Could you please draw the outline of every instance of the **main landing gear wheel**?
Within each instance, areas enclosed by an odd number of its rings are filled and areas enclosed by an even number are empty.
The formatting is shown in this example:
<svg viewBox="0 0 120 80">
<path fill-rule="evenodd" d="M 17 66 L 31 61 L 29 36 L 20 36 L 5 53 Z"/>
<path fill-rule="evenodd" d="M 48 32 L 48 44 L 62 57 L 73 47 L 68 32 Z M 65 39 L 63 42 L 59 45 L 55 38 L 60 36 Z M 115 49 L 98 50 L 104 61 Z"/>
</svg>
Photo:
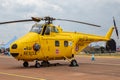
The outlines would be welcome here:
<svg viewBox="0 0 120 80">
<path fill-rule="evenodd" d="M 75 67 L 80 66 L 76 63 L 78 62 L 74 59 L 75 60 L 72 60 L 70 65 L 71 67 Z"/>
<path fill-rule="evenodd" d="M 36 60 L 35 66 L 36 68 L 40 68 L 41 66 L 39 62 L 37 61 Z"/>
<path fill-rule="evenodd" d="M 25 61 L 23 64 L 24 67 L 28 67 L 29 63 L 28 65 L 28 62 Z"/>
<path fill-rule="evenodd" d="M 42 66 L 49 67 L 50 65 L 51 64 L 47 61 L 42 61 L 41 64 Z"/>
</svg>

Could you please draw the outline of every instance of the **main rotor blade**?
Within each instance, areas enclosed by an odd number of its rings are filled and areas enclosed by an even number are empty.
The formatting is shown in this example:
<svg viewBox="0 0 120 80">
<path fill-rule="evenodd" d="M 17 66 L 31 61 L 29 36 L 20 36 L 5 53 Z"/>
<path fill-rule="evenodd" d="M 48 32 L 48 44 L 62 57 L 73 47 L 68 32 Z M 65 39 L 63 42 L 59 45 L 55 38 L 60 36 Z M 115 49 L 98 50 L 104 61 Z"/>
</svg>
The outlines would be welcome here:
<svg viewBox="0 0 120 80">
<path fill-rule="evenodd" d="M 97 25 L 89 23 L 78 21 L 73 20 L 61 19 L 55 19 L 57 20 L 66 21 L 79 23 L 88 25 L 98 27 L 102 27 L 99 25 Z"/>
<path fill-rule="evenodd" d="M 24 22 L 35 21 L 31 19 L 27 19 L 25 20 L 20 20 L 10 21 L 4 22 L 0 22 L 0 24 L 6 24 L 13 23 Z"/>
</svg>

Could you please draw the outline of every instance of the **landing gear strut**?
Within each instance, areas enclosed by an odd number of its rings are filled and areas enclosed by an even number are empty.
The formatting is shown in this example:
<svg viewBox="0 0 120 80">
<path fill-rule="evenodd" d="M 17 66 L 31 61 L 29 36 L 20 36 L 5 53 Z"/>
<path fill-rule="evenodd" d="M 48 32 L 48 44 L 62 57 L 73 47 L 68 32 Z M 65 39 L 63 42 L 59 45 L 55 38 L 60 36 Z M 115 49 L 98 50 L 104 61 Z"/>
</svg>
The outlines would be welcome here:
<svg viewBox="0 0 120 80">
<path fill-rule="evenodd" d="M 72 62 L 71 63 L 70 66 L 73 67 L 80 66 L 76 63 L 78 62 L 74 59 L 70 61 Z"/>
<path fill-rule="evenodd" d="M 72 55 L 72 58 L 70 59 L 65 56 L 63 57 L 66 59 L 70 62 L 70 66 L 69 64 L 70 67 L 75 67 L 80 66 L 76 63 L 78 62 L 75 60 L 73 53 Z"/>
<path fill-rule="evenodd" d="M 47 61 L 42 61 L 41 64 L 42 66 L 46 66 L 46 67 L 50 66 L 50 63 Z"/>
<path fill-rule="evenodd" d="M 23 64 L 24 67 L 28 67 L 29 63 L 28 65 L 28 62 L 25 61 Z"/>
</svg>

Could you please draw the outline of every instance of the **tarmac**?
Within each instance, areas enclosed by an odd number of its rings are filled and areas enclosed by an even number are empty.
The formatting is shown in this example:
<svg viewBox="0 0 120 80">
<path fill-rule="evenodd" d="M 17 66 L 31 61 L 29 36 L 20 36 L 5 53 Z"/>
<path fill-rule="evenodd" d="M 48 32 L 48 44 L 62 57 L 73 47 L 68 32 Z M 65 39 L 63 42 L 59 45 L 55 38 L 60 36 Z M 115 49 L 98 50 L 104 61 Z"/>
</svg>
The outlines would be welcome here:
<svg viewBox="0 0 120 80">
<path fill-rule="evenodd" d="M 70 64 L 68 61 L 60 60 L 56 60 L 50 61 L 51 64 L 60 63 L 56 65 L 57 66 L 52 65 L 48 67 L 35 68 L 34 66 L 35 62 L 30 62 L 30 67 L 26 68 L 23 67 L 23 63 L 22 61 L 18 61 L 13 58 L 14 57 L 8 56 L 0 55 L 0 80 L 120 80 L 120 58 L 109 58 L 99 57 L 95 57 L 95 61 L 91 61 L 91 57 L 79 56 L 75 56 L 76 59 L 79 65 L 78 67 L 69 67 L 69 63 Z"/>
</svg>

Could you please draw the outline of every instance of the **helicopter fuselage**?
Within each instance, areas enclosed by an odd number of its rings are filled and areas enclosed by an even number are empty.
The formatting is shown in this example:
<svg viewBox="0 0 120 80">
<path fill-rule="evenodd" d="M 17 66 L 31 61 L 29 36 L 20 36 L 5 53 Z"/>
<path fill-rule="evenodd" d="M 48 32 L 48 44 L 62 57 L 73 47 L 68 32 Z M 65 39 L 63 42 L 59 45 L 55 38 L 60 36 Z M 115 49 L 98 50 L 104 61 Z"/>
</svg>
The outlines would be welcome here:
<svg viewBox="0 0 120 80">
<path fill-rule="evenodd" d="M 30 32 L 25 35 L 11 44 L 10 48 L 10 52 L 12 56 L 16 58 L 17 60 L 30 61 L 38 60 L 41 61 L 55 60 L 64 59 L 68 58 L 69 59 L 73 57 L 75 57 L 73 56 L 81 51 L 92 42 L 101 41 L 105 41 L 109 40 L 110 37 L 112 33 L 113 29 L 113 27 L 110 29 L 106 35 L 107 36 L 100 36 L 87 34 L 75 32 L 65 32 L 59 27 L 61 26 L 55 26 L 52 24 L 41 25 L 35 24 L 32 28 Z"/>
</svg>

